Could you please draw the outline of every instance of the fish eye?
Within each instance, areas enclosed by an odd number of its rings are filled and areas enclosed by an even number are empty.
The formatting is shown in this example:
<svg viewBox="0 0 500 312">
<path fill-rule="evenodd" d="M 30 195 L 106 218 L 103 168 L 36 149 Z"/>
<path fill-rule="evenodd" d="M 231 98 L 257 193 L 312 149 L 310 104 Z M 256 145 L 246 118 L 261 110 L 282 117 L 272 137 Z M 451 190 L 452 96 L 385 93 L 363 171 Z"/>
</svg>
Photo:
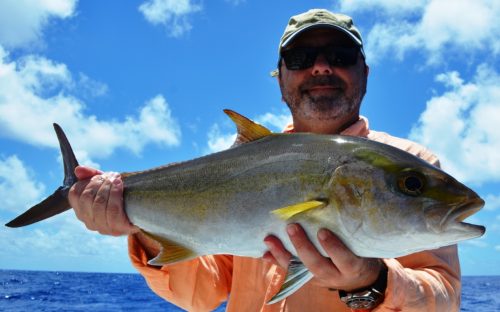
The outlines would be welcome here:
<svg viewBox="0 0 500 312">
<path fill-rule="evenodd" d="M 424 177 L 416 172 L 405 172 L 398 178 L 398 186 L 401 192 L 408 195 L 414 196 L 418 196 L 422 194 L 425 184 Z"/>
</svg>

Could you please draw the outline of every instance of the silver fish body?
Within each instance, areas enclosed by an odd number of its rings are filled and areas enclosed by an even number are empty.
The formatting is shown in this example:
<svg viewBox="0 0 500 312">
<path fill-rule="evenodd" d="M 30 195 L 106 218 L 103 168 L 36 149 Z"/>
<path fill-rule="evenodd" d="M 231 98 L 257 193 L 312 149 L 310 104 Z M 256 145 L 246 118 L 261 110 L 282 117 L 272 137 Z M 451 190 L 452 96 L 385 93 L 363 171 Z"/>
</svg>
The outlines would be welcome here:
<svg viewBox="0 0 500 312">
<path fill-rule="evenodd" d="M 193 255 L 226 254 L 255 257 L 261 257 L 265 250 L 263 238 L 270 233 L 279 237 L 290 251 L 294 251 L 285 232 L 285 223 L 298 222 L 303 226 L 312 241 L 319 247 L 315 233 L 321 228 L 328 228 L 341 238 L 355 254 L 365 257 L 389 258 L 447 245 L 482 235 L 484 228 L 445 218 L 462 206 L 478 210 L 483 202 L 475 193 L 442 171 L 411 155 L 393 147 L 359 138 L 327 135 L 303 134 L 274 134 L 259 140 L 201 158 L 153 171 L 133 175 L 125 179 L 125 205 L 127 214 L 133 223 L 150 233 L 177 243 L 193 251 Z M 426 179 L 426 187 L 436 192 L 443 192 L 442 196 L 415 196 L 402 193 L 397 186 L 397 176 L 407 172 L 414 172 Z M 325 206 L 297 214 L 284 221 L 271 211 L 313 200 L 323 201 Z M 385 161 L 391 161 L 391 172 L 386 167 L 376 166 L 376 157 L 381 157 Z"/>
</svg>

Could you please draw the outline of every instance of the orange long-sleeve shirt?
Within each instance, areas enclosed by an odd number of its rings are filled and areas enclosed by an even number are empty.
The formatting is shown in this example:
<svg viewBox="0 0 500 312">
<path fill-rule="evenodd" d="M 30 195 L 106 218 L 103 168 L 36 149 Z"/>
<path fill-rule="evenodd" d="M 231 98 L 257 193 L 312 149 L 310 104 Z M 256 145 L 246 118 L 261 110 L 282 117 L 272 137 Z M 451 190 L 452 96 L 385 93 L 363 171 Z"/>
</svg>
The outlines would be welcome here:
<svg viewBox="0 0 500 312">
<path fill-rule="evenodd" d="M 350 311 L 340 299 L 337 293 L 309 282 L 294 294 L 272 305 L 265 304 L 279 290 L 286 274 L 285 270 L 260 259 L 225 255 L 205 256 L 189 261 L 161 267 L 147 265 L 148 258 L 144 249 L 136 238 L 132 234 L 129 238 L 129 252 L 132 263 L 145 278 L 150 288 L 157 294 L 168 301 L 189 311 L 211 311 L 227 300 L 227 311 L 269 312 L 320 311 Z M 388 281 L 384 301 L 374 311 L 458 311 L 460 304 L 460 269 L 456 245 L 433 250 L 421 252 L 398 258 L 384 260 L 388 268 Z M 373 140 L 392 145 L 418 156 L 432 164 L 439 166 L 438 159 L 425 148 L 413 142 L 391 136 L 385 133 L 369 130 L 368 121 L 363 117 L 341 134 L 366 137 Z M 293 132 L 291 125 L 284 131 Z"/>
</svg>

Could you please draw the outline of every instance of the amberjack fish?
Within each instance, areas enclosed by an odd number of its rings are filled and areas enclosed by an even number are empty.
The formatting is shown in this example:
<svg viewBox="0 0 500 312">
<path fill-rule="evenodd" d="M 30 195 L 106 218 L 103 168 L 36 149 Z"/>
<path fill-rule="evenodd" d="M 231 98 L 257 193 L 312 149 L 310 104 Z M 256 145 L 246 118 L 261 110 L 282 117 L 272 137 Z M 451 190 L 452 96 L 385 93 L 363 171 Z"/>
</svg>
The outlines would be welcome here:
<svg viewBox="0 0 500 312">
<path fill-rule="evenodd" d="M 473 191 L 443 171 L 408 153 L 391 146 L 357 137 L 303 133 L 277 134 L 232 111 L 225 110 L 237 125 L 238 135 L 237 144 L 230 149 L 191 160 L 145 171 L 122 174 L 124 186 L 124 208 L 129 219 L 147 235 L 161 244 L 161 252 L 149 263 L 153 265 L 171 264 L 204 255 L 227 254 L 249 257 L 261 257 L 266 249 L 262 239 L 269 234 L 277 235 L 289 251 L 295 252 L 285 230 L 285 224 L 296 222 L 301 224 L 319 251 L 326 255 L 318 242 L 316 234 L 319 229 L 326 228 L 332 231 L 357 255 L 362 257 L 391 258 L 448 245 L 484 235 L 485 227 L 462 222 L 483 207 L 484 201 Z M 70 145 L 61 128 L 54 124 L 63 157 L 65 174 L 63 185 L 47 198 L 7 224 L 11 227 L 20 227 L 42 220 L 69 209 L 68 191 L 77 180 L 73 170 L 78 164 Z M 312 275 L 301 262 L 294 260 L 290 265 L 283 288 L 267 303 L 274 303 L 290 295 L 311 279 Z"/>
</svg>

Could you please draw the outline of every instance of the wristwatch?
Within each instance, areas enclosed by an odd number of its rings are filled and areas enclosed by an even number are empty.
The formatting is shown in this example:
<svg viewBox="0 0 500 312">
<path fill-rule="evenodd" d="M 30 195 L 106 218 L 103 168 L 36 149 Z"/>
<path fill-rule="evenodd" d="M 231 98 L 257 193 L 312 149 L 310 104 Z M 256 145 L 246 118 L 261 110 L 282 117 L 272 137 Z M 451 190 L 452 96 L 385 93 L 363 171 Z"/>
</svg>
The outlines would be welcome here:
<svg viewBox="0 0 500 312">
<path fill-rule="evenodd" d="M 374 283 L 368 287 L 347 292 L 342 290 L 338 291 L 340 299 L 350 308 L 354 310 L 359 309 L 364 310 L 373 309 L 383 301 L 384 297 L 385 290 L 387 285 L 387 278 L 388 270 L 386 265 L 382 262 L 383 265 L 380 271 L 379 275 Z"/>
</svg>

